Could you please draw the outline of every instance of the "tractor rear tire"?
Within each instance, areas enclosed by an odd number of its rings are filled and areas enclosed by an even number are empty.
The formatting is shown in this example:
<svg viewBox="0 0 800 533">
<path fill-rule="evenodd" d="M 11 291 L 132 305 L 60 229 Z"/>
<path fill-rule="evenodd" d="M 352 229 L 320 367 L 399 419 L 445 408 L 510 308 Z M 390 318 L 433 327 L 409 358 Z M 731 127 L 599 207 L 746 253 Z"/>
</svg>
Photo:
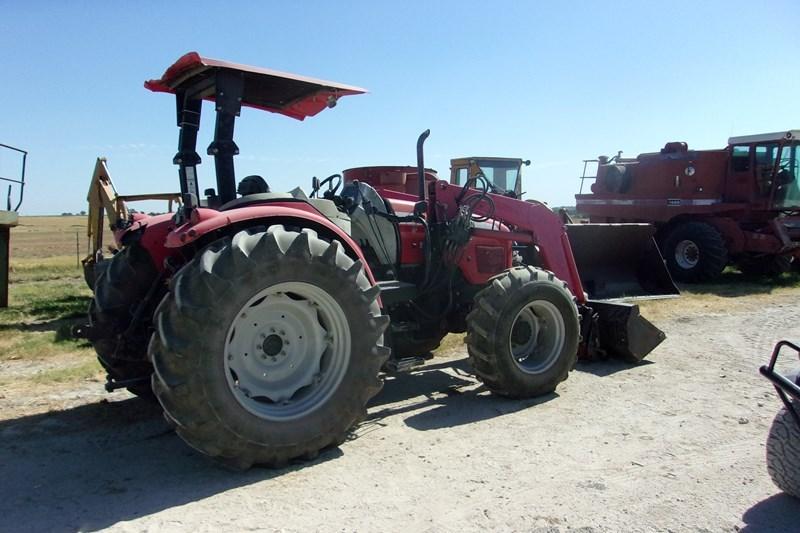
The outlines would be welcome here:
<svg viewBox="0 0 800 533">
<path fill-rule="evenodd" d="M 704 222 L 686 222 L 675 227 L 667 234 L 662 243 L 662 254 L 673 277 L 677 280 L 689 283 L 709 282 L 720 275 L 728 263 L 728 253 L 727 246 L 721 233 L 713 226 Z"/>
<path fill-rule="evenodd" d="M 171 280 L 171 289 L 155 312 L 156 331 L 151 340 L 149 352 L 155 370 L 152 380 L 154 392 L 179 436 L 192 447 L 233 469 L 244 470 L 255 464 L 280 468 L 293 459 L 313 459 L 322 449 L 342 443 L 350 429 L 366 415 L 366 403 L 382 388 L 379 371 L 391 352 L 383 343 L 383 334 L 390 321 L 378 307 L 379 287 L 371 285 L 360 262 L 348 258 L 338 241 L 326 242 L 312 230 L 292 231 L 278 225 L 267 228 L 252 228 L 210 244 Z"/>
<path fill-rule="evenodd" d="M 766 450 L 767 468 L 770 476 L 776 486 L 789 495 L 800 498 L 800 427 L 787 409 L 783 407 L 777 414 L 770 429 L 766 444 Z M 794 408 L 798 408 L 797 403 Z"/>
<path fill-rule="evenodd" d="M 473 309 L 467 316 L 468 334 L 466 338 L 470 363 L 478 378 L 495 394 L 513 398 L 529 398 L 553 392 L 561 381 L 565 380 L 576 362 L 580 331 L 577 307 L 568 286 L 548 271 L 526 266 L 513 268 L 491 279 L 488 285 L 476 295 Z"/>
<path fill-rule="evenodd" d="M 100 363 L 113 380 L 122 381 L 144 378 L 141 382 L 127 388 L 135 395 L 152 399 L 153 395 L 148 379 L 153 370 L 146 353 L 152 326 L 149 312 L 125 339 L 121 335 L 128 330 L 136 308 L 145 297 L 157 278 L 157 272 L 147 251 L 137 244 L 132 244 L 110 258 L 94 266 L 93 270 L 96 274 L 94 285 L 94 297 L 90 305 L 89 318 L 94 334 L 92 343 Z"/>
</svg>

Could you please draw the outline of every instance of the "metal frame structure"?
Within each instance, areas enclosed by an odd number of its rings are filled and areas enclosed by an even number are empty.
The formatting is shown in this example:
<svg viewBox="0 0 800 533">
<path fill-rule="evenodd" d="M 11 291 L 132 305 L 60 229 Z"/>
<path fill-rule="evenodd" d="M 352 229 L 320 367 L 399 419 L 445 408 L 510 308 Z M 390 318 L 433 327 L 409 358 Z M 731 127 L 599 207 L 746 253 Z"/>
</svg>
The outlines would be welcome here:
<svg viewBox="0 0 800 533">
<path fill-rule="evenodd" d="M 776 372 L 775 367 L 777 360 L 780 355 L 783 348 L 786 347 L 792 350 L 800 357 L 800 347 L 788 341 L 784 340 L 777 343 L 774 348 L 768 364 L 760 367 L 760 373 L 770 380 L 775 388 L 777 393 L 799 427 L 800 425 L 800 413 L 790 400 L 790 396 L 796 402 L 800 402 L 800 386 L 787 377 Z"/>
<path fill-rule="evenodd" d="M 20 179 L 14 179 L 0 176 L 0 181 L 9 182 L 6 200 L 6 210 L 0 211 L 0 308 L 8 307 L 9 266 L 10 256 L 10 228 L 17 225 L 17 212 L 22 203 L 24 193 L 26 164 L 28 152 L 18 148 L 0 143 L 0 148 L 7 149 L 22 154 L 22 166 Z M 12 194 L 13 184 L 19 184 L 19 197 L 16 204 L 12 210 Z"/>
</svg>

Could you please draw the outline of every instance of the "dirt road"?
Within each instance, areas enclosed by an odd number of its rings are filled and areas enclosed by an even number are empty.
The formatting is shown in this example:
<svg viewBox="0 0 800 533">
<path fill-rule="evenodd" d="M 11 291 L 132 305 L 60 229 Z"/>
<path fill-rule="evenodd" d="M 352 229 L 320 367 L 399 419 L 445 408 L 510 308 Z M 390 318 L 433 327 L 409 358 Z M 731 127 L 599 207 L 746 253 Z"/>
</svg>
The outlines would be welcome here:
<svg viewBox="0 0 800 533">
<path fill-rule="evenodd" d="M 800 529 L 800 502 L 778 493 L 764 467 L 764 438 L 780 402 L 757 370 L 776 340 L 784 337 L 800 339 L 799 290 L 771 296 L 755 295 L 737 298 L 735 305 L 691 306 L 684 317 L 673 312 L 655 313 L 669 339 L 642 365 L 633 367 L 618 363 L 580 365 L 554 395 L 535 401 L 512 401 L 489 396 L 466 372 L 463 362 L 444 361 L 414 374 L 390 379 L 370 410 L 369 418 L 340 449 L 327 452 L 314 462 L 278 471 L 255 469 L 240 475 L 221 470 L 185 446 L 163 423 L 156 408 L 118 392 L 102 402 L 95 382 L 79 390 L 52 392 L 54 400 L 68 409 L 41 415 L 18 398 L 0 397 L 0 531 L 117 529 L 124 531 L 162 530 L 409 531 L 517 530 L 549 532 L 660 531 L 791 531 Z M 464 357 L 460 347 L 451 358 Z"/>
</svg>

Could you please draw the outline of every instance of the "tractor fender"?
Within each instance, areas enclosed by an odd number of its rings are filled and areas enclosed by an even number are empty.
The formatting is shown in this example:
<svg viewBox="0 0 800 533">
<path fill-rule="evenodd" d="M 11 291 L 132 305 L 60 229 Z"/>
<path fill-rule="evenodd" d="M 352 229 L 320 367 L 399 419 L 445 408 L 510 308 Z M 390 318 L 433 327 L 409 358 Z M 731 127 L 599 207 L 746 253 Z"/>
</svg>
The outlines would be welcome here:
<svg viewBox="0 0 800 533">
<path fill-rule="evenodd" d="M 256 225 L 287 224 L 312 229 L 325 236 L 340 241 L 348 255 L 355 259 L 361 260 L 365 273 L 372 284 L 376 283 L 368 263 L 357 243 L 338 226 L 322 215 L 311 205 L 300 202 L 275 203 L 233 209 L 229 211 L 220 211 L 204 208 L 198 208 L 193 211 L 189 221 L 173 229 L 166 237 L 164 247 L 168 249 L 179 249 L 196 242 L 212 234 L 216 238 Z"/>
<path fill-rule="evenodd" d="M 160 272 L 164 269 L 164 263 L 167 258 L 175 254 L 177 250 L 171 250 L 165 247 L 165 242 L 169 233 L 174 229 L 173 212 L 164 214 L 149 216 L 136 214 L 131 225 L 123 229 L 115 230 L 114 235 L 118 245 L 126 246 L 136 242 L 148 252 L 155 268 Z"/>
</svg>

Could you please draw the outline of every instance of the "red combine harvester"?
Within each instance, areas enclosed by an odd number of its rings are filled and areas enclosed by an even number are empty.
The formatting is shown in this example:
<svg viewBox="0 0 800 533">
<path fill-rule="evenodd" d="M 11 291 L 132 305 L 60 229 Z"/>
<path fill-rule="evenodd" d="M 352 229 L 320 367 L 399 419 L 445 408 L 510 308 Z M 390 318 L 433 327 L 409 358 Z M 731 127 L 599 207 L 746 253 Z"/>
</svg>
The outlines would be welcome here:
<svg viewBox="0 0 800 533">
<path fill-rule="evenodd" d="M 596 177 L 589 194 L 576 194 L 577 212 L 589 216 L 591 222 L 649 222 L 659 228 L 656 237 L 673 277 L 686 283 L 713 280 L 731 261 L 746 273 L 775 274 L 788 270 L 800 255 L 800 189 L 798 183 L 800 164 L 800 129 L 785 132 L 729 138 L 727 148 L 715 150 L 690 150 L 685 142 L 669 142 L 660 152 L 641 154 L 635 158 L 599 157 Z"/>
<path fill-rule="evenodd" d="M 91 195 L 108 194 L 107 201 L 90 201 L 108 214 L 120 250 L 108 259 L 94 252 L 86 265 L 95 291 L 89 324 L 82 333 L 92 341 L 109 376 L 108 390 L 124 387 L 144 396 L 152 389 L 178 434 L 191 446 L 236 468 L 254 464 L 281 465 L 292 459 L 313 457 L 323 448 L 341 443 L 381 386 L 381 374 L 421 365 L 447 332 L 466 332 L 470 362 L 476 374 L 493 393 L 518 398 L 548 394 L 565 378 L 579 357 L 618 356 L 634 362 L 642 359 L 664 339 L 664 334 L 640 316 L 636 305 L 592 300 L 585 290 L 562 222 L 547 206 L 494 194 L 485 179 L 478 178 L 458 187 L 423 167 L 424 132 L 417 141 L 417 166 L 354 169 L 313 182 L 309 197 L 298 188 L 289 193 L 272 192 L 263 177 L 249 176 L 236 183 L 233 160 L 239 150 L 233 140 L 234 121 L 243 105 L 303 120 L 335 105 L 340 97 L 365 92 L 359 88 L 204 58 L 189 52 L 160 77 L 145 84 L 150 90 L 175 94 L 180 135 L 175 163 L 179 169 L 181 206 L 175 214 L 151 216 L 128 212 L 114 190 L 103 159 L 97 165 Z M 196 147 L 202 100 L 214 102 L 217 126 L 207 153 L 215 159 L 216 187 L 201 194 L 195 170 L 200 161 Z M 89 218 L 96 223 L 103 215 L 94 212 Z"/>
</svg>

